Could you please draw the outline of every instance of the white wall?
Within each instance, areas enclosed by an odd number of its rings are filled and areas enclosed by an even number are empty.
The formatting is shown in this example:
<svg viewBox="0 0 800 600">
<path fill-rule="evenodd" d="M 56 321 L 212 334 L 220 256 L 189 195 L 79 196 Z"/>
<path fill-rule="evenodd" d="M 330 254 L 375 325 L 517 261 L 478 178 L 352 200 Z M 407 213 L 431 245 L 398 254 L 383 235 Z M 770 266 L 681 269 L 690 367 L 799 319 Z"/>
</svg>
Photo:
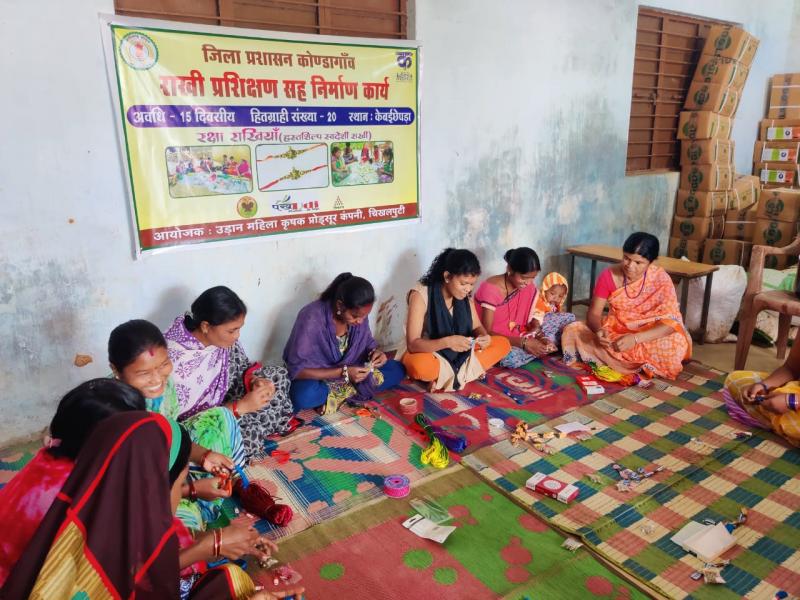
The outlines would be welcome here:
<svg viewBox="0 0 800 600">
<path fill-rule="evenodd" d="M 527 244 L 538 250 L 549 268 L 566 268 L 562 250 L 567 244 L 591 242 L 620 243 L 632 229 L 648 229 L 666 241 L 677 179 L 674 174 L 625 178 L 624 169 L 637 5 L 635 1 L 417 0 L 415 34 L 423 44 L 422 165 L 423 222 L 388 229 L 259 242 L 223 247 L 213 245 L 132 261 L 127 205 L 96 13 L 113 11 L 112 0 L 6 0 L 0 21 L 4 50 L 0 104 L 5 136 L 0 147 L 0 335 L 0 441 L 27 435 L 47 425 L 58 397 L 82 379 L 106 374 L 105 345 L 109 329 L 128 318 L 145 317 L 164 327 L 206 287 L 224 283 L 235 289 L 251 307 L 242 341 L 252 356 L 278 357 L 298 308 L 312 298 L 338 272 L 349 269 L 372 280 L 392 317 L 375 325 L 377 336 L 388 343 L 402 335 L 402 295 L 439 249 L 452 244 L 474 248 L 488 273 L 499 270 L 504 249 Z M 651 4 L 740 22 L 763 40 L 735 126 L 739 170 L 746 171 L 758 120 L 763 113 L 768 74 L 798 67 L 798 3 L 782 0 L 672 1 Z M 95 362 L 81 369 L 71 365 L 75 353 L 91 354 Z"/>
</svg>

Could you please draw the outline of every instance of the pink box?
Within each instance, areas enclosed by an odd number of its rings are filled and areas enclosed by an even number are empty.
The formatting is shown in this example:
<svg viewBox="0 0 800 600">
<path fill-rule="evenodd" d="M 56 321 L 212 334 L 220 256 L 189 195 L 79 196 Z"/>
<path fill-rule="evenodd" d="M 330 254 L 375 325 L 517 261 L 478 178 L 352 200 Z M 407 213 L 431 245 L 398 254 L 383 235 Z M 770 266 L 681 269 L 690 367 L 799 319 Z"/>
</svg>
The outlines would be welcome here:
<svg viewBox="0 0 800 600">
<path fill-rule="evenodd" d="M 568 503 L 575 499 L 579 493 L 579 488 L 572 484 L 566 484 L 543 473 L 537 472 L 526 481 L 526 487 L 533 490 L 538 493 L 548 496 L 564 503 Z"/>
</svg>

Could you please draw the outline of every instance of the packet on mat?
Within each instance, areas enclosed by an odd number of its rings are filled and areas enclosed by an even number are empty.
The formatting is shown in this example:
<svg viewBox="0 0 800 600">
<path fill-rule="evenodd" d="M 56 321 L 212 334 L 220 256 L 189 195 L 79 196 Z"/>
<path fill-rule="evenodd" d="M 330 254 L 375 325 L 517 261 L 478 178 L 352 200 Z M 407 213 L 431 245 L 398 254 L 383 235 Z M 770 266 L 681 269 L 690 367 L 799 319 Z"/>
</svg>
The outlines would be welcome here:
<svg viewBox="0 0 800 600">
<path fill-rule="evenodd" d="M 416 510 L 418 514 L 428 519 L 438 525 L 453 519 L 446 508 L 442 506 L 431 497 L 427 495 L 422 498 L 414 498 L 410 500 L 410 505 Z"/>
<path fill-rule="evenodd" d="M 432 521 L 419 515 L 414 516 L 404 521 L 402 525 L 416 535 L 423 538 L 432 540 L 438 543 L 443 543 L 447 538 L 457 527 L 451 526 L 438 525 Z"/>
</svg>

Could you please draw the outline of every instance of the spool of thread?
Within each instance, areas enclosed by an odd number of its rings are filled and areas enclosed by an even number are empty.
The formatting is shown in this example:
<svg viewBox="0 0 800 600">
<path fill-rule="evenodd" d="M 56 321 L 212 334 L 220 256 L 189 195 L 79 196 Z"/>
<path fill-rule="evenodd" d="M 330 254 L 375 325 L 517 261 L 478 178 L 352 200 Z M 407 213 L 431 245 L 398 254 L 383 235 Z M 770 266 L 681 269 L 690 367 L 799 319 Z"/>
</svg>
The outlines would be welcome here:
<svg viewBox="0 0 800 600">
<path fill-rule="evenodd" d="M 418 411 L 418 403 L 416 399 L 411 397 L 406 397 L 399 400 L 399 408 L 401 413 L 405 415 L 415 415 Z"/>
<path fill-rule="evenodd" d="M 385 477 L 383 490 L 386 496 L 393 498 L 402 498 L 408 496 L 410 492 L 410 480 L 405 475 L 393 475 Z"/>
</svg>

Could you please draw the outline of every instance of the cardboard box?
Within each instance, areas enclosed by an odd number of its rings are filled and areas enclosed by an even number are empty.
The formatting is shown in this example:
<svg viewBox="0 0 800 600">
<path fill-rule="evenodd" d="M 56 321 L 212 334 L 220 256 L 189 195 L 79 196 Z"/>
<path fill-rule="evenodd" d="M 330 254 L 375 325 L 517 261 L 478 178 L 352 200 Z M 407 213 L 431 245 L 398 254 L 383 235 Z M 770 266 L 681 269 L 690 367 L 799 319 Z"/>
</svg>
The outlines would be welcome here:
<svg viewBox="0 0 800 600">
<path fill-rule="evenodd" d="M 712 55 L 735 59 L 749 67 L 751 65 L 759 44 L 758 39 L 740 28 L 732 25 L 715 25 L 710 28 L 702 53 L 704 55 Z"/>
<path fill-rule="evenodd" d="M 780 247 L 784 247 L 790 244 L 797 234 L 797 223 L 788 222 L 764 219 L 759 218 L 756 223 L 756 228 L 753 240 L 753 244 Z"/>
<path fill-rule="evenodd" d="M 702 263 L 718 265 L 733 265 L 748 266 L 749 262 L 752 243 L 748 241 L 741 241 L 725 239 L 709 239 L 704 242 L 704 250 Z"/>
<path fill-rule="evenodd" d="M 707 140 L 683 140 L 681 143 L 680 165 L 695 164 L 704 164 L 721 163 L 732 164 L 734 161 L 734 141 L 721 139 L 711 139 Z"/>
<path fill-rule="evenodd" d="M 771 84 L 769 103 L 768 118 L 789 119 L 800 118 L 800 73 L 774 75 Z"/>
<path fill-rule="evenodd" d="M 680 174 L 679 188 L 697 191 L 714 191 L 731 189 L 734 173 L 731 164 L 717 163 L 706 165 L 686 165 L 682 167 Z"/>
<path fill-rule="evenodd" d="M 720 216 L 724 215 L 727 209 L 729 200 L 729 191 L 709 192 L 695 191 L 684 189 L 679 189 L 676 198 L 675 215 L 683 217 L 701 217 Z"/>
<path fill-rule="evenodd" d="M 800 190 L 781 188 L 770 190 L 762 190 L 760 194 L 757 215 L 757 219 L 771 220 L 794 223 L 800 218 Z"/>
<path fill-rule="evenodd" d="M 781 270 L 786 268 L 791 265 L 796 264 L 798 258 L 794 256 L 778 255 L 766 255 L 764 262 L 764 267 L 772 269 Z"/>
<path fill-rule="evenodd" d="M 724 228 L 724 217 L 681 217 L 677 216 L 673 218 L 672 237 L 683 238 L 689 240 L 701 241 L 707 238 L 721 238 Z"/>
<path fill-rule="evenodd" d="M 773 187 L 798 187 L 798 163 L 783 163 L 775 162 L 769 163 L 759 162 L 754 164 L 754 174 L 758 175 L 762 184 Z"/>
<path fill-rule="evenodd" d="M 734 116 L 738 107 L 740 96 L 739 92 L 732 88 L 710 83 L 693 81 L 690 85 L 684 106 L 685 109 L 699 111 L 709 111 L 717 113 L 724 116 L 730 117 Z"/>
<path fill-rule="evenodd" d="M 760 187 L 760 181 L 758 176 L 754 175 L 736 175 L 733 181 L 732 188 L 728 196 L 728 210 L 733 210 L 742 211 L 757 204 Z"/>
<path fill-rule="evenodd" d="M 759 139 L 767 141 L 778 140 L 800 140 L 800 119 L 765 119 L 760 122 L 760 132 Z"/>
<path fill-rule="evenodd" d="M 711 55 L 703 55 L 701 56 L 694 74 L 693 81 L 699 81 L 727 86 L 739 91 L 743 88 L 749 73 L 749 67 L 733 59 L 729 58 Z"/>
<path fill-rule="evenodd" d="M 753 238 L 755 231 L 757 216 L 757 211 L 754 207 L 746 210 L 730 210 L 725 213 L 725 223 L 722 237 L 725 239 L 745 241 L 750 242 Z"/>
<path fill-rule="evenodd" d="M 685 257 L 694 262 L 701 262 L 703 241 L 689 240 L 683 238 L 669 237 L 668 256 L 678 259 Z"/>
<path fill-rule="evenodd" d="M 682 140 L 687 139 L 693 140 L 698 139 L 729 139 L 731 134 L 732 120 L 728 117 L 723 116 L 709 111 L 701 111 L 697 112 L 689 111 L 682 111 L 680 115 L 677 138 Z"/>
<path fill-rule="evenodd" d="M 574 500 L 579 494 L 579 488 L 573 484 L 567 484 L 538 471 L 532 475 L 526 482 L 526 487 L 536 492 L 553 498 L 563 503 L 568 503 Z"/>
<path fill-rule="evenodd" d="M 797 163 L 800 155 L 800 141 L 757 141 L 754 145 L 754 149 L 753 162 L 790 162 Z"/>
</svg>

